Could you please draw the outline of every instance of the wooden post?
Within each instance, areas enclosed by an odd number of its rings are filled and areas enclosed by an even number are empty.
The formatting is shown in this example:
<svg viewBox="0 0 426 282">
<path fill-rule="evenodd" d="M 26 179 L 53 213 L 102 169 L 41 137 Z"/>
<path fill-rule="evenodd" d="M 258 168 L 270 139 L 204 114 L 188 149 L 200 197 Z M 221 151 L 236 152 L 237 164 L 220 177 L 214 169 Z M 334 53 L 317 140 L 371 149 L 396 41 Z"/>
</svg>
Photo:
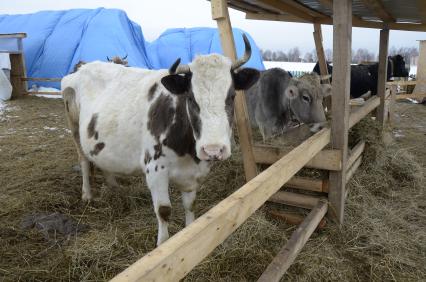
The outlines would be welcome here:
<svg viewBox="0 0 426 282">
<path fill-rule="evenodd" d="M 419 40 L 419 53 L 417 71 L 416 76 L 416 80 L 420 83 L 416 84 L 416 85 L 414 89 L 413 94 L 422 93 L 426 93 L 426 44 L 426 40 Z"/>
<path fill-rule="evenodd" d="M 255 177 L 258 173 L 253 153 L 252 144 L 252 134 L 250 125 L 248 122 L 249 119 L 248 114 L 247 107 L 243 91 L 237 91 L 235 101 L 235 110 L 236 120 L 239 137 L 239 141 L 242 152 L 244 168 L 246 179 L 248 181 Z M 217 23 L 221 40 L 222 48 L 225 55 L 235 61 L 237 57 L 230 19 L 226 0 L 211 0 L 212 13 L 212 17 Z"/>
<path fill-rule="evenodd" d="M 379 57 L 378 75 L 377 94 L 380 98 L 380 104 L 377 111 L 377 119 L 383 128 L 387 119 L 385 103 L 385 95 L 387 76 L 387 65 L 389 34 L 389 29 L 384 29 L 380 31 Z"/>
<path fill-rule="evenodd" d="M 13 53 L 15 54 L 10 54 L 11 70 L 11 84 L 13 88 L 12 89 L 12 99 L 16 99 L 17 98 L 22 97 L 27 90 L 27 82 L 22 79 L 25 78 L 26 74 L 26 69 L 25 65 L 24 54 L 22 53 Z"/>
<path fill-rule="evenodd" d="M 332 99 L 332 119 L 331 132 L 332 130 L 331 142 L 332 148 L 340 150 L 342 163 L 342 171 L 330 171 L 330 185 L 329 189 L 330 213 L 338 223 L 342 223 L 344 214 L 345 189 L 347 164 L 348 144 L 349 114 L 350 86 L 350 70 L 351 52 L 352 30 L 352 0 L 343 0 L 339 1 L 333 1 L 333 76 Z"/>
<path fill-rule="evenodd" d="M 326 60 L 323 45 L 323 40 L 322 35 L 321 24 L 314 23 L 314 33 L 313 31 L 314 40 L 316 48 L 317 57 L 320 69 L 320 74 L 323 76 L 328 75 L 327 63 Z M 324 103 L 328 110 L 332 109 L 331 108 L 331 98 L 330 96 L 325 98 Z M 326 79 L 327 83 L 331 83 L 329 79 Z"/>
</svg>

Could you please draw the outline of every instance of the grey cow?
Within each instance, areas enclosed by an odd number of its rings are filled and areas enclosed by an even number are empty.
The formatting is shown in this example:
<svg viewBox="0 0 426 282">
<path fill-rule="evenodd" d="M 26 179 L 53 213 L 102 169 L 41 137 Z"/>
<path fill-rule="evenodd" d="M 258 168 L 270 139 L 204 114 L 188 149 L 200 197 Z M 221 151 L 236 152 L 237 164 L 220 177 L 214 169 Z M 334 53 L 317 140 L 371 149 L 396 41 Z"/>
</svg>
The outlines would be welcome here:
<svg viewBox="0 0 426 282">
<path fill-rule="evenodd" d="M 264 139 L 271 137 L 275 134 L 279 134 L 288 130 L 293 119 L 308 125 L 313 133 L 321 129 L 326 120 L 322 103 L 323 98 L 331 94 L 331 86 L 328 84 L 321 84 L 320 76 L 314 73 L 305 75 L 299 78 L 292 78 L 285 70 L 278 68 L 274 68 L 262 72 L 257 83 L 246 92 L 246 100 L 248 107 L 250 119 L 253 126 L 258 126 Z"/>
</svg>

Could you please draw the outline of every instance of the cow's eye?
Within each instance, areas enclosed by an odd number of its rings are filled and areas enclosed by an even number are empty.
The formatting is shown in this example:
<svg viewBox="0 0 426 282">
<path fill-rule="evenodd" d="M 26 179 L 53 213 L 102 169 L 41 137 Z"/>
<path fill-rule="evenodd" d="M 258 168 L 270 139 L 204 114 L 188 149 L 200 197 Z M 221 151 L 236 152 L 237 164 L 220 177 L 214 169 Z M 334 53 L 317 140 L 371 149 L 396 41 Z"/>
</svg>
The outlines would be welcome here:
<svg viewBox="0 0 426 282">
<path fill-rule="evenodd" d="M 307 95 L 303 95 L 302 98 L 305 102 L 310 103 L 310 97 Z"/>
</svg>

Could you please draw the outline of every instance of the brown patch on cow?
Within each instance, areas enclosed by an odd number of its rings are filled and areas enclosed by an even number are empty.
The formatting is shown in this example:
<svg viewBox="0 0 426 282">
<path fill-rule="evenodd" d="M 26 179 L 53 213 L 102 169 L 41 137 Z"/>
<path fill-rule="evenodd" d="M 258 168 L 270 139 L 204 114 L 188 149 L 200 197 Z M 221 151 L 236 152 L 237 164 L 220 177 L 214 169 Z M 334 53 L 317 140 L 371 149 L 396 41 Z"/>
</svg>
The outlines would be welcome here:
<svg viewBox="0 0 426 282">
<path fill-rule="evenodd" d="M 158 165 L 155 166 L 155 171 L 159 170 L 158 169 Z"/>
<path fill-rule="evenodd" d="M 94 137 L 95 133 L 95 129 L 98 117 L 98 116 L 97 112 L 96 114 L 93 114 L 91 119 L 89 123 L 87 128 L 88 138 L 90 138 Z"/>
<path fill-rule="evenodd" d="M 167 206 L 160 206 L 158 210 L 160 216 L 163 220 L 168 222 L 170 218 L 171 212 L 171 207 Z"/>
<path fill-rule="evenodd" d="M 148 150 L 146 150 L 145 153 L 144 160 L 144 164 L 147 165 L 152 159 L 152 158 Z"/>
<path fill-rule="evenodd" d="M 90 155 L 92 156 L 96 156 L 97 155 L 104 149 L 105 145 L 105 143 L 101 142 L 95 145 L 94 149 L 90 151 Z"/>
<path fill-rule="evenodd" d="M 149 119 L 147 125 L 150 132 L 158 141 L 161 134 L 165 132 L 171 125 L 173 121 L 175 114 L 175 109 L 173 105 L 173 101 L 171 96 L 165 95 L 163 92 L 155 101 L 150 107 L 148 114 Z"/>
<path fill-rule="evenodd" d="M 186 107 L 186 97 L 178 96 L 177 100 L 175 121 L 170 127 L 165 139 L 163 140 L 163 144 L 174 151 L 178 156 L 183 156 L 187 154 L 191 156 L 197 164 L 200 161 L 196 155 L 195 145 L 195 141 L 192 128 L 190 122 L 188 118 Z"/>
<path fill-rule="evenodd" d="M 148 92 L 148 101 L 151 101 L 154 97 L 156 91 L 158 87 L 158 84 L 156 83 L 154 83 L 150 88 Z"/>
<path fill-rule="evenodd" d="M 74 67 L 73 70 L 72 74 L 73 73 L 77 72 L 80 68 L 82 66 L 87 63 L 85 62 L 80 60 Z"/>
<path fill-rule="evenodd" d="M 228 120 L 230 127 L 232 127 L 234 119 L 234 104 L 235 94 L 236 96 L 235 90 L 233 86 L 232 85 L 228 91 L 227 96 L 225 100 L 225 111 L 227 115 Z"/>
<path fill-rule="evenodd" d="M 159 143 L 155 145 L 154 146 L 154 158 L 153 156 L 154 160 L 160 159 L 159 158 L 162 156 L 166 156 L 163 153 L 162 149 L 162 145 L 163 144 Z"/>
<path fill-rule="evenodd" d="M 166 168 L 162 165 L 161 168 L 162 169 Z"/>
<path fill-rule="evenodd" d="M 99 134 L 96 130 L 94 137 L 95 140 L 98 140 Z"/>
</svg>

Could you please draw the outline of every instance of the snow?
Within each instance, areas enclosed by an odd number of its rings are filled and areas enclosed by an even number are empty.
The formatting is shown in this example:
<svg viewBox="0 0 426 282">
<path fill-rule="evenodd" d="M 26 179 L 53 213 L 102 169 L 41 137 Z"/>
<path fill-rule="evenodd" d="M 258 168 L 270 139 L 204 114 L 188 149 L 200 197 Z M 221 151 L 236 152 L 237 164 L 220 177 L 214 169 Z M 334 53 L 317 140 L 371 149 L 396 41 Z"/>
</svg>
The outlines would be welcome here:
<svg viewBox="0 0 426 282">
<path fill-rule="evenodd" d="M 265 68 L 267 69 L 274 68 L 278 67 L 288 71 L 295 71 L 310 72 L 314 69 L 315 63 L 310 63 L 292 62 L 288 62 L 268 61 L 264 61 Z"/>
</svg>

